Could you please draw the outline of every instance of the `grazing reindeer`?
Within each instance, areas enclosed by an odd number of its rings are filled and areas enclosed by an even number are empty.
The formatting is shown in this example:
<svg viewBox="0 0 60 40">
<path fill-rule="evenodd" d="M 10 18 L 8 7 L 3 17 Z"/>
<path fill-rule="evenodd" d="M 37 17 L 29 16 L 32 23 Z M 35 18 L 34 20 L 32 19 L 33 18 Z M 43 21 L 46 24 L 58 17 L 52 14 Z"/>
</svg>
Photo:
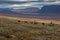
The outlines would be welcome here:
<svg viewBox="0 0 60 40">
<path fill-rule="evenodd" d="M 47 25 L 50 26 L 54 26 L 53 22 L 52 21 Z"/>
<path fill-rule="evenodd" d="M 21 22 L 19 19 L 18 22 Z"/>
<path fill-rule="evenodd" d="M 45 25 L 45 23 L 42 23 L 42 25 Z"/>
</svg>

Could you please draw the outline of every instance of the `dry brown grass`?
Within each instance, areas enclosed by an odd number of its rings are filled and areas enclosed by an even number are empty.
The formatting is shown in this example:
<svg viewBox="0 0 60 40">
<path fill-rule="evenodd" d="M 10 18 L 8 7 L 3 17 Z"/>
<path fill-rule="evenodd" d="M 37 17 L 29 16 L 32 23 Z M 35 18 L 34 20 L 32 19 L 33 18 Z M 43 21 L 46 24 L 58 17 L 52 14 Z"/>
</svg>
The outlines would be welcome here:
<svg viewBox="0 0 60 40">
<path fill-rule="evenodd" d="M 60 40 L 60 25 L 59 24 L 55 24 L 51 26 L 49 26 L 46 22 L 43 26 L 41 22 L 36 21 L 37 19 L 32 21 L 32 19 L 26 18 L 28 19 L 24 18 L 20 18 L 10 17 L 4 16 L 0 16 L 0 40 Z M 20 22 L 17 21 L 20 20 Z"/>
<path fill-rule="evenodd" d="M 4 16 L 0 16 L 0 18 L 4 18 L 16 20 L 17 19 L 23 21 L 34 21 L 39 22 L 50 23 L 51 21 L 56 24 L 60 24 L 60 20 L 49 20 L 43 19 L 31 18 L 27 18 L 15 17 Z"/>
</svg>

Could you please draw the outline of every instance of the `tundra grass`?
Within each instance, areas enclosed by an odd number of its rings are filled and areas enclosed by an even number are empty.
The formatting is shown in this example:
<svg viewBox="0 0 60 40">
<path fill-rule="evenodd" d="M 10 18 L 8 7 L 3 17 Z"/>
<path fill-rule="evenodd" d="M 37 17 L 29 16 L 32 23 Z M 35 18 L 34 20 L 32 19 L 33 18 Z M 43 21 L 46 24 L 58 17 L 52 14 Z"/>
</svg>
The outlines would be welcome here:
<svg viewBox="0 0 60 40">
<path fill-rule="evenodd" d="M 30 21 L 23 21 L 16 19 L 16 20 L 4 18 L 0 18 L 0 40 L 60 40 L 60 25 L 56 24 L 55 24 L 51 26 L 50 26 L 47 24 L 43 25 L 42 23 Z"/>
</svg>

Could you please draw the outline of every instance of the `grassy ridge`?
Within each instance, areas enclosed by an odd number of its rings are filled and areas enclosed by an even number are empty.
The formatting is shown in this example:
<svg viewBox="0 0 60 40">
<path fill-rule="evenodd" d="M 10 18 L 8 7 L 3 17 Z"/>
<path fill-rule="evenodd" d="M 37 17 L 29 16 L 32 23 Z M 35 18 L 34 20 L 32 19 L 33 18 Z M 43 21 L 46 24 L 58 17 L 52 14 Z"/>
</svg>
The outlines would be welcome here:
<svg viewBox="0 0 60 40">
<path fill-rule="evenodd" d="M 40 23 L 36 22 L 28 21 L 21 21 L 16 19 L 16 20 L 4 18 L 0 18 L 0 40 L 60 40 L 60 25 L 56 24 L 52 25 Z"/>
</svg>

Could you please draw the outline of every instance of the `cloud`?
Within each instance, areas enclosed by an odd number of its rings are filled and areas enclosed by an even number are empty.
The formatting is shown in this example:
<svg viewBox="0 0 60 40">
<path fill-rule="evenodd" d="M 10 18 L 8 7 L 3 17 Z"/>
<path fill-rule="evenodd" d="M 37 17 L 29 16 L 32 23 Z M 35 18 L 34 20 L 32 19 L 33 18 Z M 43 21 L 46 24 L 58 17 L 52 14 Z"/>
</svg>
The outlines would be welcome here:
<svg viewBox="0 0 60 40">
<path fill-rule="evenodd" d="M 47 2 L 51 1 L 49 2 L 56 1 L 60 1 L 60 0 L 0 0 L 1 1 L 37 1 L 44 2 L 49 1 Z"/>
<path fill-rule="evenodd" d="M 10 3 L 2 3 L 2 4 L 0 4 L 0 8 L 12 8 L 12 9 L 23 9 L 28 7 L 36 7 L 40 9 L 42 9 L 44 7 L 44 5 L 60 5 L 60 0 L 10 0 L 10 1 L 25 1 L 26 3 L 23 3 L 21 4 L 19 3 L 20 4 L 12 3 L 11 5 Z M 40 2 L 26 2 L 26 1 L 40 1 Z M 5 0 L 5 1 L 9 1 L 9 0 Z M 4 1 L 4 0 L 3 0 Z"/>
<path fill-rule="evenodd" d="M 40 1 L 38 0 L 1 0 L 4 1 Z"/>
</svg>

